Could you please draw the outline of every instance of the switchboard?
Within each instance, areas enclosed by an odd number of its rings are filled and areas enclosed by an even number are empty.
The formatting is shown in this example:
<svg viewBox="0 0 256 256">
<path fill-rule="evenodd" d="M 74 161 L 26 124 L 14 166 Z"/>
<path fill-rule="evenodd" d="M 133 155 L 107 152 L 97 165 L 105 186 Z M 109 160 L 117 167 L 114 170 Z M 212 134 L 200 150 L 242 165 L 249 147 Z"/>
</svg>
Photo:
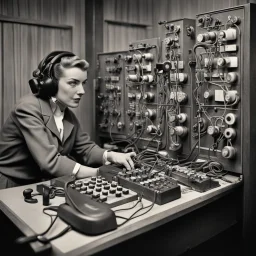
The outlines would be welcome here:
<svg viewBox="0 0 256 256">
<path fill-rule="evenodd" d="M 195 83 L 193 87 L 194 98 L 193 99 L 194 110 L 193 131 L 192 142 L 199 141 L 197 146 L 199 155 L 206 159 L 211 159 L 217 161 L 222 164 L 225 170 L 241 173 L 242 164 L 241 149 L 241 103 L 243 99 L 241 92 L 241 87 L 243 84 L 243 69 L 242 56 L 244 29 L 244 9 L 239 9 L 224 10 L 201 14 L 197 16 L 196 25 L 196 43 L 193 49 L 195 56 Z"/>
<path fill-rule="evenodd" d="M 200 14 L 193 19 L 183 19 L 167 21 L 159 21 L 162 31 L 162 37 L 141 40 L 127 44 L 127 50 L 120 52 L 104 53 L 98 54 L 99 68 L 97 100 L 97 127 L 99 131 L 99 135 L 104 141 L 117 146 L 118 150 L 125 152 L 132 150 L 140 154 L 148 149 L 152 152 L 159 153 L 167 159 L 165 163 L 171 168 L 178 164 L 185 164 L 186 168 L 198 168 L 204 172 L 211 171 L 222 173 L 226 171 L 242 174 L 242 114 L 243 92 L 242 87 L 245 83 L 243 61 L 245 34 L 245 15 L 244 6 Z M 202 169 L 199 163 L 204 163 Z M 157 166 L 156 162 L 153 166 Z"/>
</svg>

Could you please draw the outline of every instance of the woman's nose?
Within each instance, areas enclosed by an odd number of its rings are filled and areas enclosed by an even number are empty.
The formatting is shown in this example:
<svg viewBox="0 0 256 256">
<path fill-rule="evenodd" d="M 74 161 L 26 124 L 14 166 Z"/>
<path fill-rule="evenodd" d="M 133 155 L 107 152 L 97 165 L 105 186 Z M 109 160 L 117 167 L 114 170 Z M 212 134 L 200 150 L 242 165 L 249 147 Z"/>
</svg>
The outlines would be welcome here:
<svg viewBox="0 0 256 256">
<path fill-rule="evenodd" d="M 77 94 L 82 95 L 85 93 L 84 89 L 82 84 L 81 83 L 78 87 L 78 89 Z"/>
</svg>

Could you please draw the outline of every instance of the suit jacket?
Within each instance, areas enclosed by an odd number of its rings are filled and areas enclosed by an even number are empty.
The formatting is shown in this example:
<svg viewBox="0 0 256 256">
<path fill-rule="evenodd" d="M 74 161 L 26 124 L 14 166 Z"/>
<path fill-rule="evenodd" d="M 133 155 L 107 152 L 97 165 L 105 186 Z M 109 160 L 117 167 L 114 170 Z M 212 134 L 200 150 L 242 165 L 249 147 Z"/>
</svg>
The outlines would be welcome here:
<svg viewBox="0 0 256 256">
<path fill-rule="evenodd" d="M 61 141 L 60 136 L 54 118 L 53 112 L 51 107 L 50 100 L 45 100 L 38 98 L 33 95 L 27 95 L 20 100 L 11 112 L 0 132 L 0 172 L 8 176 L 21 179 L 36 180 L 47 177 L 67 175 L 71 174 L 76 163 L 77 162 L 83 165 L 92 166 L 98 166 L 102 164 L 104 150 L 91 141 L 87 133 L 83 132 L 77 119 L 72 111 L 66 108 L 63 120 L 64 130 L 63 140 Z"/>
</svg>

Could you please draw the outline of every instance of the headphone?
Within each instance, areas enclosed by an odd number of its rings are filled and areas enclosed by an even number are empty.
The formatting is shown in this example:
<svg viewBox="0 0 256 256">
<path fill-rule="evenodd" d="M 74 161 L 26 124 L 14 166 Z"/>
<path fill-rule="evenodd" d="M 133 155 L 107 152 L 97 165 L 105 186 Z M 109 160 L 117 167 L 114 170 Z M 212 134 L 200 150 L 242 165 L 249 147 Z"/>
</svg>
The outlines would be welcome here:
<svg viewBox="0 0 256 256">
<path fill-rule="evenodd" d="M 29 82 L 30 88 L 33 94 L 41 98 L 48 98 L 56 95 L 58 90 L 58 82 L 53 73 L 53 68 L 55 64 L 59 63 L 62 57 L 70 57 L 75 56 L 75 54 L 71 52 L 65 51 L 53 51 L 44 58 L 39 64 L 37 69 L 32 73 L 33 77 L 33 78 L 29 80 Z"/>
</svg>

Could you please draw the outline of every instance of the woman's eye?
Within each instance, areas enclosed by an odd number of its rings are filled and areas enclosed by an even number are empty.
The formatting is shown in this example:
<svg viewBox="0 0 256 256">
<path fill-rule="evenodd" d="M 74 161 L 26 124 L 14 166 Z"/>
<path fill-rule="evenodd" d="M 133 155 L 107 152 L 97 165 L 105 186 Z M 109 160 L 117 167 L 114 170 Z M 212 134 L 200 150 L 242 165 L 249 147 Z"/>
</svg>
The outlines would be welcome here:
<svg viewBox="0 0 256 256">
<path fill-rule="evenodd" d="M 75 82 L 69 82 L 68 84 L 74 87 L 75 86 L 78 84 Z"/>
</svg>

